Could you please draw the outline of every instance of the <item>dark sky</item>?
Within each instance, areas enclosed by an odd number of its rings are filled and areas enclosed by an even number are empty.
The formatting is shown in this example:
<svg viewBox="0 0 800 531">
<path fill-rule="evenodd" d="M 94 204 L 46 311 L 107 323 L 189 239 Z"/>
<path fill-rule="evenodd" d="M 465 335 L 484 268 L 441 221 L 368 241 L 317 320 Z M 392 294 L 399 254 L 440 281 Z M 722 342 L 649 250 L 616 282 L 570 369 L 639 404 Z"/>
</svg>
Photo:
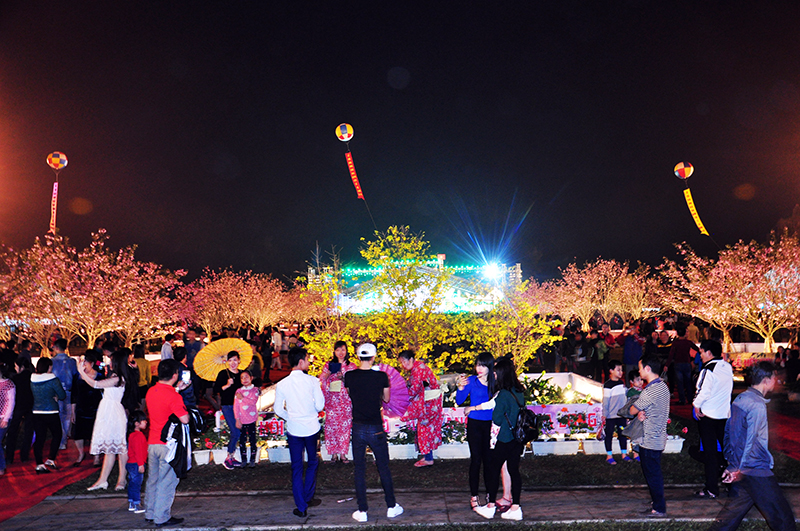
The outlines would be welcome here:
<svg viewBox="0 0 800 531">
<path fill-rule="evenodd" d="M 793 2 L 632 1 L 484 2 L 234 2 L 44 2 L 8 0 L 0 4 L 0 241 L 22 247 L 47 231 L 52 173 L 44 161 L 50 151 L 65 151 L 70 162 L 61 175 L 58 228 L 76 244 L 86 245 L 90 231 L 106 227 L 114 247 L 137 243 L 139 257 L 198 274 L 204 266 L 250 269 L 288 276 L 304 267 L 316 245 L 341 248 L 344 260 L 356 259 L 361 237 L 370 237 L 373 227 L 363 203 L 356 197 L 334 129 L 341 121 L 352 124 L 356 133 L 350 145 L 364 193 L 379 228 L 401 223 L 426 233 L 434 252 L 447 252 L 449 264 L 478 259 L 477 240 L 486 256 L 522 263 L 525 276 L 548 277 L 570 262 L 604 257 L 656 263 L 673 252 L 672 243 L 686 240 L 706 255 L 717 248 L 695 228 L 671 168 L 682 159 L 696 166 L 690 182 L 700 216 L 721 246 L 742 239 L 764 239 L 780 217 L 789 217 L 800 191 L 800 4 Z"/>
</svg>

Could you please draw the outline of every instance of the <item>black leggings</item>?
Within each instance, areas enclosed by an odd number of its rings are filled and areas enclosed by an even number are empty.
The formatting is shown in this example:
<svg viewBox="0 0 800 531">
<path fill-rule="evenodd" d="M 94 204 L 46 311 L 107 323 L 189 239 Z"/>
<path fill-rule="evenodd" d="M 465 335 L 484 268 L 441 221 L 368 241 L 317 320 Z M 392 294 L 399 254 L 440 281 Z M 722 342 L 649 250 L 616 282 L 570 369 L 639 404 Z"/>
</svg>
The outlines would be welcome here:
<svg viewBox="0 0 800 531">
<path fill-rule="evenodd" d="M 255 463 L 255 454 L 258 449 L 256 445 L 256 423 L 255 422 L 248 424 L 242 424 L 239 441 L 239 446 L 241 457 L 241 461 L 245 462 L 247 458 L 246 448 L 246 444 L 249 440 L 251 452 L 251 461 Z"/>
<path fill-rule="evenodd" d="M 33 414 L 33 421 L 35 436 L 35 442 L 33 446 L 34 451 L 34 455 L 37 465 L 43 464 L 43 452 L 46 436 L 46 431 L 49 430 L 51 434 L 51 440 L 49 458 L 51 460 L 55 460 L 60 446 L 62 435 L 62 429 L 58 412 L 49 414 Z"/>
<path fill-rule="evenodd" d="M 489 460 L 491 429 L 492 420 L 476 420 L 468 417 L 466 434 L 470 452 L 469 483 L 471 496 L 478 496 L 479 492 L 479 484 L 481 464 L 483 464 L 484 470 L 484 481 L 487 493 L 489 489 Z"/>
<path fill-rule="evenodd" d="M 490 473 L 487 480 L 489 497 L 489 503 L 495 503 L 497 493 L 500 483 L 500 478 L 503 464 L 507 462 L 507 468 L 511 478 L 511 485 L 513 504 L 520 504 L 521 486 L 521 478 L 519 467 L 523 447 L 519 442 L 512 440 L 511 442 L 505 443 L 497 441 L 495 449 L 490 451 Z"/>
</svg>

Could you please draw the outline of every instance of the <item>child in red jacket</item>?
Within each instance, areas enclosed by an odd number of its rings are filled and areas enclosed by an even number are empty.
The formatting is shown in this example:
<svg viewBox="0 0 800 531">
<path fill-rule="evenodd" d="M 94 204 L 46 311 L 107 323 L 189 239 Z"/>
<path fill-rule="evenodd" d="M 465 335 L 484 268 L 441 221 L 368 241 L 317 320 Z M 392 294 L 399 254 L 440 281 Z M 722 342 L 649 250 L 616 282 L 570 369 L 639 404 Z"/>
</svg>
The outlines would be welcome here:
<svg viewBox="0 0 800 531">
<path fill-rule="evenodd" d="M 147 427 L 147 417 L 145 413 L 139 410 L 135 410 L 131 414 L 128 421 L 128 425 L 130 434 L 128 438 L 128 460 L 126 467 L 128 478 L 128 483 L 127 487 L 129 506 L 128 510 L 137 513 L 144 513 L 145 509 L 141 502 L 141 488 L 145 466 L 148 454 L 148 442 L 143 432 Z"/>
</svg>

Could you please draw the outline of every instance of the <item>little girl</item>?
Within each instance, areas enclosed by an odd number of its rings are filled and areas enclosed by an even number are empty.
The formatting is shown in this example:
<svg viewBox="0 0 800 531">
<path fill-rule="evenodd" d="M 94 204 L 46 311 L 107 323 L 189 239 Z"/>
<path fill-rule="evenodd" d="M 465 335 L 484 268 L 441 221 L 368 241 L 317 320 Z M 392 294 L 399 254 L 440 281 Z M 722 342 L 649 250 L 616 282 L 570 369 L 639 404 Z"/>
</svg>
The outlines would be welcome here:
<svg viewBox="0 0 800 531">
<path fill-rule="evenodd" d="M 129 504 L 128 510 L 137 513 L 144 513 L 145 509 L 141 502 L 141 488 L 148 451 L 148 444 L 143 432 L 147 427 L 148 422 L 145 413 L 139 410 L 135 410 L 131 414 L 128 421 L 128 429 L 129 433 L 128 442 L 128 461 L 126 465 L 126 469 L 128 474 L 128 482 L 127 489 Z"/>
<path fill-rule="evenodd" d="M 257 402 L 260 394 L 260 389 L 256 388 L 252 383 L 252 376 L 249 370 L 244 370 L 240 372 L 241 384 L 243 385 L 236 391 L 234 399 L 234 413 L 236 421 L 236 426 L 241 432 L 239 440 L 239 445 L 242 463 L 246 458 L 246 442 L 249 437 L 250 449 L 250 458 L 247 466 L 250 468 L 255 468 L 256 453 L 258 450 L 256 446 L 256 422 L 258 418 Z"/>
</svg>

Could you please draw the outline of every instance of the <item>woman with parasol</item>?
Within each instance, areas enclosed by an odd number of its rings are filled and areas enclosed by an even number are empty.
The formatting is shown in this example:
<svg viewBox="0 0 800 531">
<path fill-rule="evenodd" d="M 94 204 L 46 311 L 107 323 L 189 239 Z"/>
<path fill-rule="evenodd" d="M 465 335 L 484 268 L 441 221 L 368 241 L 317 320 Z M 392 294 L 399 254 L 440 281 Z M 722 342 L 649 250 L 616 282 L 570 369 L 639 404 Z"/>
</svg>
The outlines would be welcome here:
<svg viewBox="0 0 800 531">
<path fill-rule="evenodd" d="M 237 461 L 234 456 L 240 433 L 240 431 L 236 426 L 236 421 L 234 411 L 234 399 L 237 390 L 242 386 L 239 373 L 240 355 L 238 351 L 232 350 L 227 355 L 227 366 L 219 372 L 214 385 L 213 390 L 214 395 L 219 395 L 219 402 L 221 405 L 221 409 L 230 432 L 230 439 L 227 448 L 228 456 L 223 465 L 226 469 L 241 468 L 244 466 L 241 462 Z"/>
<path fill-rule="evenodd" d="M 409 393 L 409 404 L 404 419 L 416 425 L 416 444 L 419 452 L 424 456 L 413 465 L 416 467 L 433 466 L 433 451 L 442 444 L 442 397 L 438 380 L 431 369 L 423 362 L 415 359 L 415 353 L 411 350 L 404 350 L 397 356 L 403 369 L 409 373 L 407 384 Z"/>
<path fill-rule="evenodd" d="M 352 404 L 350 398 L 343 385 L 345 373 L 351 370 L 358 369 L 356 365 L 349 361 L 349 355 L 347 344 L 343 341 L 337 341 L 334 346 L 333 359 L 325 365 L 320 376 L 320 381 L 325 402 L 325 420 L 324 431 L 326 449 L 332 457 L 332 461 L 348 462 L 347 455 L 350 444 L 352 417 Z"/>
</svg>

